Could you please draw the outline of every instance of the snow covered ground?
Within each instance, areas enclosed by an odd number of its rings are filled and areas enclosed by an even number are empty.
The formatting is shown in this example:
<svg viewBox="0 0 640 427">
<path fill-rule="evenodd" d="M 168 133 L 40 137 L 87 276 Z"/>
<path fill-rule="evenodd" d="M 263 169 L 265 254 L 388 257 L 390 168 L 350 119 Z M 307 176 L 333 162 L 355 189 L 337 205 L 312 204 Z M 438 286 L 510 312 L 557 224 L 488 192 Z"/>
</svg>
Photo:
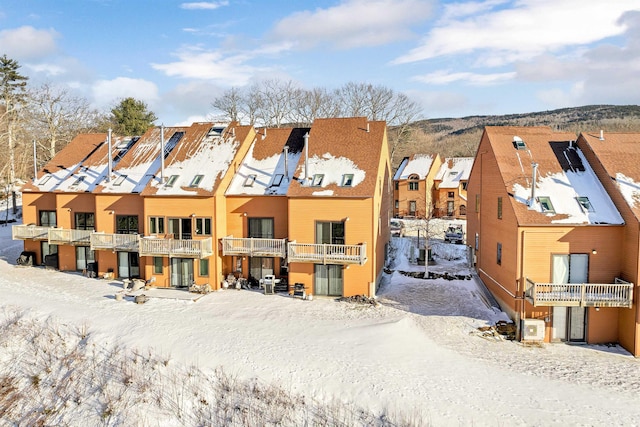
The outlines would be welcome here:
<svg viewBox="0 0 640 427">
<path fill-rule="evenodd" d="M 493 311 L 481 301 L 475 280 L 418 279 L 403 275 L 399 271 L 424 271 L 424 267 L 408 262 L 412 237 L 393 238 L 391 271 L 379 292 L 379 307 L 365 306 L 320 297 L 308 302 L 281 295 L 264 295 L 256 291 L 228 290 L 210 293 L 196 302 L 170 299 L 152 299 L 138 306 L 129 298 L 117 302 L 114 297 L 123 284 L 116 280 L 90 279 L 76 273 L 51 271 L 40 267 L 18 267 L 15 262 L 22 249 L 22 242 L 11 240 L 11 226 L 0 226 L 0 322 L 16 310 L 24 313 L 25 319 L 45 320 L 89 331 L 93 342 L 155 354 L 171 366 L 194 365 L 206 373 L 221 367 L 229 374 L 240 379 L 255 379 L 314 399 L 352 402 L 371 411 L 408 414 L 408 418 L 426 425 L 640 425 L 640 362 L 617 346 L 573 346 L 560 344 L 525 347 L 516 342 L 482 338 L 476 328 L 505 318 L 504 313 Z M 437 263 L 428 266 L 430 271 L 466 274 L 464 246 L 431 242 Z M 10 364 L 15 352 L 9 339 L 0 346 L 0 366 Z M 158 418 L 150 417 L 145 424 L 163 424 Z"/>
</svg>

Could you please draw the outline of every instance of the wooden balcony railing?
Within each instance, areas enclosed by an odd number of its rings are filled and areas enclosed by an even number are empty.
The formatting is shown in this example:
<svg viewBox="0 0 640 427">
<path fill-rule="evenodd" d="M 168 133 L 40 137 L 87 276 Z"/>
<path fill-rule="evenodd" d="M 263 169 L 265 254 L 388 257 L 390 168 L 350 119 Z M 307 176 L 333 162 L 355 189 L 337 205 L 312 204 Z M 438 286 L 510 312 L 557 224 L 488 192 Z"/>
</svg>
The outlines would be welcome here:
<svg viewBox="0 0 640 427">
<path fill-rule="evenodd" d="M 224 256 L 230 255 L 245 256 L 254 256 L 277 257 L 284 258 L 286 255 L 286 239 L 251 238 L 236 238 L 230 236 L 222 238 L 222 251 Z"/>
<path fill-rule="evenodd" d="M 313 244 L 290 242 L 288 245 L 288 262 L 308 262 L 326 264 L 356 264 L 361 265 L 365 264 L 367 260 L 366 253 L 366 243 L 355 245 L 323 244 Z"/>
<path fill-rule="evenodd" d="M 94 230 L 83 230 L 60 228 L 50 228 L 48 231 L 48 239 L 50 244 L 68 244 L 82 246 L 90 246 L 90 235 Z"/>
<path fill-rule="evenodd" d="M 144 237 L 139 240 L 139 250 L 140 256 L 164 256 L 188 258 L 204 258 L 213 255 L 212 244 L 212 238 L 196 240 L 186 239 L 170 239 L 154 237 Z"/>
<path fill-rule="evenodd" d="M 92 233 L 90 237 L 90 246 L 92 250 L 105 250 L 129 252 L 137 252 L 139 249 L 139 236 L 134 234 L 95 233 Z"/>
<path fill-rule="evenodd" d="M 12 240 L 48 240 L 48 231 L 51 227 L 40 226 L 32 225 L 12 225 Z"/>
<path fill-rule="evenodd" d="M 605 284 L 585 283 L 581 284 L 565 283 L 561 284 L 545 283 L 539 283 L 526 279 L 527 286 L 525 292 L 525 298 L 535 306 L 571 306 L 594 307 L 620 307 L 631 308 L 633 301 L 633 291 L 634 285 L 621 279 L 616 278 L 613 284 Z"/>
</svg>

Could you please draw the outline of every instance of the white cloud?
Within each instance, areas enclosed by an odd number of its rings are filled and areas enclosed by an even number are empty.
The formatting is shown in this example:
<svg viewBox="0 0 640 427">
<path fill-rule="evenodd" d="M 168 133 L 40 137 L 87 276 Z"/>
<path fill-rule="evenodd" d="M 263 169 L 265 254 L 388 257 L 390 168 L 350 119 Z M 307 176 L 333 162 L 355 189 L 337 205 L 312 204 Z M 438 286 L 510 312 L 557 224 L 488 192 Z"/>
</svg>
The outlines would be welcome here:
<svg viewBox="0 0 640 427">
<path fill-rule="evenodd" d="M 130 97 L 143 101 L 151 107 L 159 98 L 157 86 L 152 82 L 142 79 L 135 79 L 124 77 L 120 77 L 110 80 L 100 80 L 95 83 L 92 88 L 92 93 L 95 104 L 100 107 L 109 106 L 119 99 Z"/>
<path fill-rule="evenodd" d="M 227 1 L 221 1 L 217 2 L 192 2 L 182 3 L 179 8 L 190 10 L 213 10 L 223 6 L 226 6 L 230 3 Z"/>
<path fill-rule="evenodd" d="M 13 59 L 21 61 L 45 57 L 57 52 L 56 39 L 60 36 L 54 29 L 39 29 L 29 26 L 23 26 L 18 28 L 0 31 L 0 52 Z"/>
<path fill-rule="evenodd" d="M 31 70 L 36 73 L 43 73 L 47 76 L 51 77 L 55 76 L 59 76 L 65 74 L 66 70 L 65 68 L 57 64 L 49 63 L 42 63 L 34 64 L 26 63 L 25 67 Z"/>
<path fill-rule="evenodd" d="M 514 2 L 511 8 L 498 7 L 504 3 L 497 1 L 482 4 L 493 7 L 491 11 L 471 17 L 466 16 L 468 12 L 456 14 L 464 19 L 451 19 L 457 15 L 450 13 L 448 19 L 441 22 L 426 36 L 421 45 L 396 59 L 394 63 L 406 63 L 424 60 L 445 55 L 464 54 L 479 51 L 490 51 L 516 54 L 529 58 L 548 52 L 554 52 L 566 47 L 584 45 L 622 34 L 627 28 L 620 18 L 626 10 L 640 10 L 640 3 L 636 0 L 618 0 L 614 2 L 571 0 L 523 0 Z M 467 5 L 471 11 L 478 4 L 468 2 L 456 5 L 460 8 Z"/>
<path fill-rule="evenodd" d="M 376 46 L 411 37 L 410 25 L 421 22 L 428 18 L 431 13 L 431 1 L 419 0 L 345 0 L 336 6 L 312 11 L 296 12 L 278 22 L 273 29 L 272 36 L 278 39 L 295 41 L 300 48 L 309 48 L 319 44 L 326 43 L 338 48 L 351 48 L 365 46 Z"/>
<path fill-rule="evenodd" d="M 427 74 L 413 77 L 413 80 L 420 81 L 424 83 L 442 85 L 457 82 L 462 82 L 475 85 L 487 85 L 501 83 L 508 80 L 512 80 L 517 74 L 513 72 L 486 74 L 480 74 L 468 72 L 450 72 L 442 70 Z"/>
</svg>

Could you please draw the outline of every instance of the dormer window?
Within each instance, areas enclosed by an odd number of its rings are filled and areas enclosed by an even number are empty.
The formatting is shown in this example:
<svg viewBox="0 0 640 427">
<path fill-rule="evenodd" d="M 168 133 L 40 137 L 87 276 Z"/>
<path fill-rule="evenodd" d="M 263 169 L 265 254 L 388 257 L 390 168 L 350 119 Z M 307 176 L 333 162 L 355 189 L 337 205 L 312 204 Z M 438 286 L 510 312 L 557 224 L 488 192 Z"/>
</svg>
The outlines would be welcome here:
<svg viewBox="0 0 640 427">
<path fill-rule="evenodd" d="M 114 181 L 113 185 L 116 186 L 120 186 L 127 177 L 127 175 L 121 175 Z"/>
<path fill-rule="evenodd" d="M 526 150 L 527 148 L 525 143 L 520 137 L 516 136 L 513 137 L 513 141 L 514 147 L 518 150 Z"/>
<path fill-rule="evenodd" d="M 343 177 L 342 182 L 342 186 L 345 187 L 351 187 L 353 182 L 353 174 L 344 174 Z"/>
<path fill-rule="evenodd" d="M 313 176 L 312 185 L 312 186 L 317 187 L 321 186 L 323 181 L 324 175 L 325 174 L 316 174 Z"/>
<path fill-rule="evenodd" d="M 549 197 L 545 196 L 541 196 L 537 198 L 543 213 L 548 213 L 555 214 L 555 210 L 553 206 Z"/>
<path fill-rule="evenodd" d="M 173 187 L 179 176 L 180 175 L 171 175 L 167 181 L 165 185 L 167 187 Z"/>
<path fill-rule="evenodd" d="M 276 174 L 273 181 L 272 186 L 273 186 L 277 187 L 281 185 L 284 175 L 282 174 Z"/>
<path fill-rule="evenodd" d="M 248 175 L 244 182 L 243 186 L 246 187 L 252 187 L 257 177 L 257 175 L 255 174 L 251 174 L 249 175 Z"/>
<path fill-rule="evenodd" d="M 194 188 L 199 186 L 199 185 L 203 178 L 203 175 L 196 175 L 191 182 L 189 186 Z"/>
<path fill-rule="evenodd" d="M 583 196 L 578 196 L 580 197 L 576 197 L 576 199 L 584 212 L 594 212 L 594 209 L 591 203 L 588 198 L 589 197 Z"/>
</svg>

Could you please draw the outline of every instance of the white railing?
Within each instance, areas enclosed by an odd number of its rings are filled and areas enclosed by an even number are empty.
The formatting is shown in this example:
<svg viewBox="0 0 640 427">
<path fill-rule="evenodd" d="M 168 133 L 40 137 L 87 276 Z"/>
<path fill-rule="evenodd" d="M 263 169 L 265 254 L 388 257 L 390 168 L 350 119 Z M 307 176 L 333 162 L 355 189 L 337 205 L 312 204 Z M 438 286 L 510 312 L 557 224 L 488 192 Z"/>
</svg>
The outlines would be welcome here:
<svg viewBox="0 0 640 427">
<path fill-rule="evenodd" d="M 235 238 L 231 236 L 221 238 L 222 244 L 223 255 L 267 256 L 284 258 L 286 254 L 286 239 L 251 238 Z"/>
<path fill-rule="evenodd" d="M 551 283 L 539 283 L 526 279 L 527 287 L 526 285 L 525 296 L 534 306 L 572 306 L 595 307 L 622 307 L 631 308 L 633 301 L 633 291 L 634 285 L 621 279 L 616 278 L 613 284 L 607 284 L 585 283 L 580 284 L 568 283 L 557 284 Z"/>
<path fill-rule="evenodd" d="M 288 262 L 309 262 L 327 264 L 357 264 L 361 265 L 365 264 L 367 260 L 366 253 L 366 243 L 355 245 L 323 244 L 312 244 L 292 242 L 288 244 Z"/>
<path fill-rule="evenodd" d="M 168 239 L 152 237 L 145 237 L 140 239 L 139 244 L 139 251 L 141 256 L 164 256 L 190 258 L 204 258 L 213 255 L 211 238 L 196 240 L 187 239 L 183 240 L 179 239 Z"/>
<path fill-rule="evenodd" d="M 90 246 L 92 250 L 109 250 L 116 251 L 137 252 L 139 249 L 139 236 L 134 234 L 95 233 L 92 233 L 90 237 Z"/>
<path fill-rule="evenodd" d="M 48 237 L 49 243 L 56 244 L 88 245 L 90 244 L 90 236 L 93 230 L 83 230 L 59 228 L 50 228 L 48 231 Z"/>
<path fill-rule="evenodd" d="M 32 225 L 12 225 L 12 240 L 26 240 L 30 239 L 35 240 L 48 240 L 48 231 L 51 227 L 40 226 Z"/>
</svg>

